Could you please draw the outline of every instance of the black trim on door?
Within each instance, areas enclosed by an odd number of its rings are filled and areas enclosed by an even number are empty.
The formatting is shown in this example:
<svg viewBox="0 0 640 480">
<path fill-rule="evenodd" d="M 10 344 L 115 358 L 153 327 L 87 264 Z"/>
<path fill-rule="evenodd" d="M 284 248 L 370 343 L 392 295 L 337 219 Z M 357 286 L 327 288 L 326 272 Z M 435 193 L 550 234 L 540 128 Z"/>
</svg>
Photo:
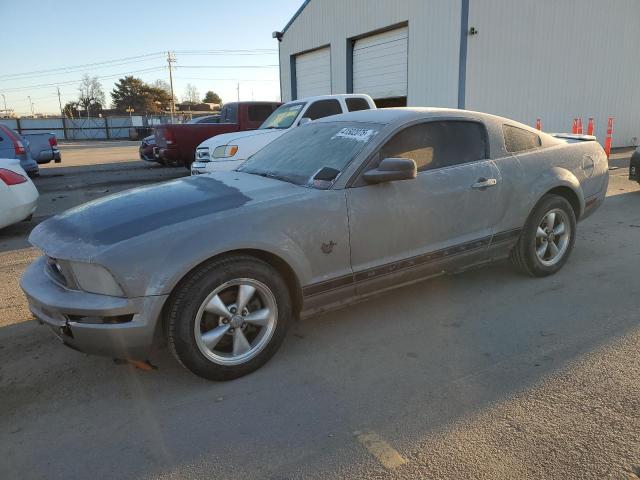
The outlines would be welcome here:
<svg viewBox="0 0 640 480">
<path fill-rule="evenodd" d="M 418 266 L 436 262 L 444 259 L 450 258 L 496 244 L 514 240 L 519 237 L 521 229 L 517 228 L 453 246 L 375 267 L 314 284 L 303 287 L 303 297 L 309 297 L 351 285 L 356 285 L 362 282 L 408 269 Z"/>
</svg>

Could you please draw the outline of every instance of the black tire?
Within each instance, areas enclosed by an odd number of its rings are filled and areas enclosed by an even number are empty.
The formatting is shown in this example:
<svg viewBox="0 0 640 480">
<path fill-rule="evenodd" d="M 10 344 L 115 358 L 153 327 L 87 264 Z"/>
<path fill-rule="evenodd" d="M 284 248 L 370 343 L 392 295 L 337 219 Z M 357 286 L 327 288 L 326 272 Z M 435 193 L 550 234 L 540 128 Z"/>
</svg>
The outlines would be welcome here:
<svg viewBox="0 0 640 480">
<path fill-rule="evenodd" d="M 179 285 L 172 295 L 167 308 L 168 344 L 173 354 L 182 365 L 198 376 L 211 380 L 222 381 L 230 380 L 249 374 L 262 366 L 275 354 L 284 339 L 293 314 L 291 295 L 284 280 L 277 270 L 262 260 L 246 255 L 234 255 L 213 260 L 202 265 L 188 275 Z M 224 365 L 216 363 L 205 356 L 198 346 L 194 332 L 196 319 L 200 308 L 209 295 L 224 283 L 240 278 L 248 278 L 258 281 L 268 288 L 273 296 L 277 307 L 275 328 L 270 339 L 259 353 L 245 362 L 237 365 Z"/>
<path fill-rule="evenodd" d="M 576 227 L 576 219 L 574 211 L 570 203 L 563 196 L 548 194 L 541 199 L 530 214 L 525 224 L 517 244 L 511 251 L 510 258 L 513 264 L 522 272 L 535 277 L 544 277 L 555 273 L 561 269 L 568 259 L 575 243 Z M 558 209 L 564 212 L 569 223 L 570 229 L 567 247 L 562 256 L 554 265 L 544 265 L 536 253 L 536 231 L 548 212 Z"/>
</svg>

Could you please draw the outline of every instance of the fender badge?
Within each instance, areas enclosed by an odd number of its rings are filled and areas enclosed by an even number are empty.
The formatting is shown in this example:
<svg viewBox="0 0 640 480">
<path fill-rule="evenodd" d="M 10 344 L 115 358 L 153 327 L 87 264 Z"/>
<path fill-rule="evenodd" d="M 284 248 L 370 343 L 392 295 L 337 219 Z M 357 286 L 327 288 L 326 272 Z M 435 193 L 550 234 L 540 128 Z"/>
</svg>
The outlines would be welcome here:
<svg viewBox="0 0 640 480">
<path fill-rule="evenodd" d="M 330 254 L 333 250 L 334 246 L 338 244 L 330 240 L 330 242 L 326 243 L 323 242 L 321 248 L 322 252 L 326 254 Z"/>
</svg>

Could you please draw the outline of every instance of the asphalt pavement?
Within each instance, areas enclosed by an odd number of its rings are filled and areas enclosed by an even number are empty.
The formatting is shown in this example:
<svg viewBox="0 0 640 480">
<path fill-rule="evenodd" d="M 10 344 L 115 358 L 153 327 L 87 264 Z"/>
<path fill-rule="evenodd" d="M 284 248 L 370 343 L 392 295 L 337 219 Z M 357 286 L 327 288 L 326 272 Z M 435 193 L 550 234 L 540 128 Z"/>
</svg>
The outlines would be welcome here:
<svg viewBox="0 0 640 480">
<path fill-rule="evenodd" d="M 66 349 L 44 328 L 31 319 L 17 284 L 20 273 L 38 253 L 25 242 L 28 225 L 0 231 L 0 459 L 0 479 L 66 479 L 105 478 L 134 479 L 445 478 L 591 478 L 640 479 L 640 281 L 640 187 L 627 180 L 625 152 L 612 159 L 610 189 L 603 207 L 579 226 L 575 249 L 565 267 L 557 275 L 539 280 L 520 275 L 506 262 L 462 274 L 430 280 L 378 296 L 348 308 L 296 323 L 276 356 L 258 372 L 229 383 L 212 383 L 193 376 L 161 349 L 151 359 L 157 370 L 145 371 Z M 46 199 L 69 195 L 43 206 L 39 219 L 87 198 L 96 198 L 118 189 L 184 175 L 186 171 L 146 165 L 135 159 L 135 146 L 125 146 L 131 153 L 112 151 L 114 158 L 129 155 L 128 159 L 109 163 L 109 147 L 97 164 L 91 147 L 86 148 L 85 167 L 51 166 L 38 181 Z M 67 148 L 62 159 L 73 156 Z"/>
</svg>

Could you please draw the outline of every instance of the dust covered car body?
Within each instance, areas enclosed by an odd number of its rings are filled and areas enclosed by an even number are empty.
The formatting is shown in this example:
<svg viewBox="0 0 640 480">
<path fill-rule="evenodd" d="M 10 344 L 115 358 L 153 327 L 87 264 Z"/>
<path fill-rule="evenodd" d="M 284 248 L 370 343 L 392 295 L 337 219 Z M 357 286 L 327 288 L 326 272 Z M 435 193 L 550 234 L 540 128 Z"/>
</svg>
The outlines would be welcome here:
<svg viewBox="0 0 640 480">
<path fill-rule="evenodd" d="M 86 352 L 145 359 L 154 340 L 165 338 L 183 365 L 202 377 L 221 380 L 238 377 L 259 368 L 276 351 L 292 318 L 333 308 L 389 288 L 510 256 L 519 269 L 537 277 L 554 273 L 566 262 L 575 240 L 576 222 L 591 214 L 603 201 L 608 183 L 607 157 L 597 142 L 578 138 L 557 138 L 508 119 L 462 110 L 408 108 L 354 112 L 322 119 L 294 129 L 265 147 L 234 171 L 201 175 L 124 192 L 76 208 L 39 224 L 29 239 L 45 253 L 27 269 L 21 282 L 34 315 L 52 328 L 66 344 Z"/>
</svg>

